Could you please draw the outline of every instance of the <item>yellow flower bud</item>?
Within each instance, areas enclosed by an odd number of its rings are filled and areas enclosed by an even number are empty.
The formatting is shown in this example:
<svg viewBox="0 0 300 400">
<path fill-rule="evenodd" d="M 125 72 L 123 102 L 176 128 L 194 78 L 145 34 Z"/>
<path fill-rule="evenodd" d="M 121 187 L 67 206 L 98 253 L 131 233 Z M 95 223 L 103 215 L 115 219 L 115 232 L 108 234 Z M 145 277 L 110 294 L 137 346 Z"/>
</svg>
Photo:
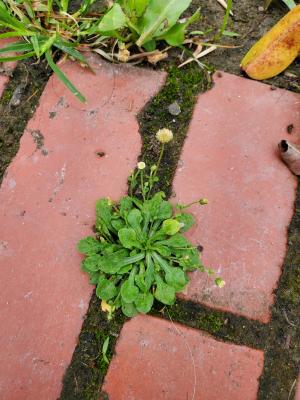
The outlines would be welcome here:
<svg viewBox="0 0 300 400">
<path fill-rule="evenodd" d="M 173 134 L 172 131 L 166 128 L 164 128 L 157 131 L 156 136 L 157 140 L 162 143 L 166 143 L 170 142 L 173 138 Z"/>
<path fill-rule="evenodd" d="M 138 162 L 137 166 L 139 170 L 141 170 L 145 169 L 146 165 L 144 162 Z"/>
</svg>

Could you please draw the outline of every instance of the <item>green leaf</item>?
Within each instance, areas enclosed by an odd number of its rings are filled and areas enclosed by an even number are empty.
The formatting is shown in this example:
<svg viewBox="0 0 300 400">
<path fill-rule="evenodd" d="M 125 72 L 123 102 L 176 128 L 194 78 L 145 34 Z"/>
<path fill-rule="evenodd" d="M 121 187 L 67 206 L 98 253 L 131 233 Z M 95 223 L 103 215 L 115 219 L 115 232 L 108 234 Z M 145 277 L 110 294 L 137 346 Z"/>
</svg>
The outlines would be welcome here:
<svg viewBox="0 0 300 400">
<path fill-rule="evenodd" d="M 0 49 L 0 53 L 13 52 L 22 52 L 29 51 L 33 50 L 33 45 L 28 43 L 22 42 L 15 42 Z"/>
<path fill-rule="evenodd" d="M 169 30 L 159 37 L 158 39 L 164 39 L 169 45 L 174 46 L 180 46 L 184 43 L 186 30 L 189 25 L 194 22 L 200 18 L 200 13 L 198 9 L 186 22 L 182 23 L 178 23 L 175 25 Z"/>
<path fill-rule="evenodd" d="M 155 292 L 154 295 L 156 299 L 164 304 L 169 305 L 175 304 L 174 303 L 176 298 L 175 295 L 175 289 L 172 287 L 166 284 L 158 274 L 155 275 L 155 276 L 157 284 L 157 287 Z"/>
<path fill-rule="evenodd" d="M 173 219 L 168 219 L 164 221 L 163 220 L 162 229 L 161 227 L 162 232 L 166 234 L 171 236 L 176 234 L 180 229 L 180 224 L 177 220 Z"/>
<path fill-rule="evenodd" d="M 139 243 L 137 241 L 136 233 L 134 229 L 130 228 L 124 228 L 120 230 L 119 229 L 118 236 L 120 241 L 123 246 L 128 249 L 131 249 L 139 246 Z"/>
<path fill-rule="evenodd" d="M 169 219 L 172 215 L 173 212 L 171 203 L 170 203 L 167 201 L 162 201 L 159 208 L 157 215 L 157 218 L 161 220 Z"/>
<path fill-rule="evenodd" d="M 136 287 L 133 280 L 130 276 L 121 286 L 121 294 L 122 298 L 125 303 L 131 303 L 136 300 L 137 297 L 139 293 L 139 290 L 137 286 Z"/>
<path fill-rule="evenodd" d="M 82 262 L 82 266 L 85 271 L 90 272 L 100 271 L 100 267 L 99 263 L 101 259 L 101 258 L 99 255 L 95 254 L 91 255 L 85 258 L 86 259 Z"/>
<path fill-rule="evenodd" d="M 148 292 L 149 293 L 140 293 L 136 299 L 135 301 L 135 305 L 138 312 L 145 314 L 148 313 L 151 309 L 153 304 L 154 298 L 152 294 Z"/>
<path fill-rule="evenodd" d="M 101 278 L 98 283 L 96 291 L 96 295 L 101 299 L 107 301 L 111 299 L 117 295 L 118 291 L 114 283 L 105 278 Z"/>
<path fill-rule="evenodd" d="M 132 209 L 133 205 L 132 199 L 128 196 L 126 196 L 122 198 L 120 202 L 120 213 L 123 218 L 126 219 L 129 212 Z"/>
<path fill-rule="evenodd" d="M 143 219 L 142 216 L 141 212 L 137 209 L 135 208 L 129 211 L 127 218 L 128 223 L 138 234 L 141 230 L 141 223 Z"/>
<path fill-rule="evenodd" d="M 87 60 L 81 53 L 68 43 L 60 40 L 60 38 L 57 38 L 53 45 L 64 52 L 72 57 L 76 60 L 84 64 L 88 65 L 88 61 Z"/>
<path fill-rule="evenodd" d="M 107 355 L 108 345 L 109 347 L 110 336 L 107 336 L 107 337 L 104 342 L 102 348 L 102 358 L 105 363 L 108 364 L 109 362 Z"/>
<path fill-rule="evenodd" d="M 175 247 L 173 248 L 180 247 L 191 247 L 191 245 L 187 239 L 179 233 L 174 235 L 168 239 L 157 242 L 157 243 L 171 247 Z"/>
<path fill-rule="evenodd" d="M 135 316 L 139 313 L 138 312 L 135 307 L 133 303 L 126 303 L 122 302 L 122 311 L 124 314 L 125 315 L 130 318 Z"/>
<path fill-rule="evenodd" d="M 165 273 L 165 279 L 168 285 L 173 287 L 176 291 L 181 291 L 186 285 L 188 281 L 187 277 L 186 277 L 184 272 L 179 268 L 171 266 L 166 260 L 157 254 L 158 253 L 153 252 L 153 257 L 159 264 L 161 266 Z"/>
<path fill-rule="evenodd" d="M 110 10 L 106 13 L 98 25 L 98 30 L 102 32 L 113 31 L 120 29 L 126 26 L 126 16 L 123 11 L 121 7 L 118 3 L 114 3 L 114 4 Z"/>
<path fill-rule="evenodd" d="M 5 38 L 15 37 L 32 36 L 36 35 L 36 32 L 26 31 L 10 31 L 12 32 L 8 32 L 2 33 L 0 35 L 0 39 Z M 1 23 L 0 21 L 0 25 L 1 27 Z"/>
<path fill-rule="evenodd" d="M 106 226 L 110 226 L 111 221 L 112 217 L 112 205 L 109 199 L 105 198 L 101 198 L 103 199 L 99 199 L 96 203 L 96 216 L 98 221 L 98 219 L 104 222 Z"/>
<path fill-rule="evenodd" d="M 45 53 L 46 59 L 49 65 L 54 72 L 57 76 L 73 94 L 82 102 L 86 102 L 85 98 L 76 88 L 69 80 L 66 76 L 61 70 L 54 62 L 52 57 L 51 50 L 48 49 Z"/>
<path fill-rule="evenodd" d="M 160 254 L 164 257 L 169 257 L 171 254 L 171 250 L 166 246 L 161 245 L 157 245 L 153 247 L 153 250 L 157 251 Z"/>
<path fill-rule="evenodd" d="M 80 240 L 77 245 L 78 250 L 80 253 L 87 254 L 94 254 L 98 253 L 101 249 L 102 248 L 102 244 L 97 240 L 93 237 L 89 236 L 84 239 Z"/>
<path fill-rule="evenodd" d="M 186 213 L 180 213 L 175 216 L 176 220 L 179 221 L 180 224 L 184 224 L 185 225 L 180 228 L 180 232 L 184 232 L 191 228 L 191 226 L 193 226 L 195 222 L 195 221 L 194 217 L 190 214 Z"/>
<path fill-rule="evenodd" d="M 163 192 L 158 192 L 150 199 L 144 202 L 143 207 L 142 209 L 144 214 L 150 214 L 150 216 L 152 220 L 156 219 L 159 214 L 159 211 L 165 195 Z"/>
<path fill-rule="evenodd" d="M 154 268 L 155 270 L 154 265 L 151 255 L 148 252 L 146 255 L 146 265 L 145 278 L 144 283 L 145 281 L 146 291 L 147 291 L 150 289 L 154 281 L 155 277 Z"/>
<path fill-rule="evenodd" d="M 125 266 L 126 264 L 127 263 L 123 264 L 125 259 L 126 261 L 126 256 L 128 255 L 128 251 L 126 249 L 122 249 L 120 250 L 115 252 L 109 255 L 101 257 L 99 261 L 99 266 L 101 270 L 102 271 L 108 274 L 114 274 L 118 272 L 124 264 Z"/>
<path fill-rule="evenodd" d="M 177 21 L 180 16 L 189 6 L 192 0 L 150 0 L 150 1 L 142 18 L 139 25 L 140 27 L 140 36 L 136 44 L 140 47 L 145 43 L 152 39 L 156 36 L 160 36 L 164 32 L 169 30 Z"/>
<path fill-rule="evenodd" d="M 165 279 L 168 285 L 172 286 L 176 291 L 177 292 L 182 291 L 185 287 L 188 282 L 188 280 L 184 272 L 179 268 L 175 267 L 171 267 L 171 268 L 165 275 Z"/>
<path fill-rule="evenodd" d="M 234 37 L 238 37 L 241 35 L 237 33 L 232 31 L 224 30 L 222 34 L 223 36 Z"/>
<path fill-rule="evenodd" d="M 99 271 L 92 273 L 90 273 L 90 284 L 96 285 L 98 282 L 101 275 L 101 272 L 97 272 Z"/>
</svg>

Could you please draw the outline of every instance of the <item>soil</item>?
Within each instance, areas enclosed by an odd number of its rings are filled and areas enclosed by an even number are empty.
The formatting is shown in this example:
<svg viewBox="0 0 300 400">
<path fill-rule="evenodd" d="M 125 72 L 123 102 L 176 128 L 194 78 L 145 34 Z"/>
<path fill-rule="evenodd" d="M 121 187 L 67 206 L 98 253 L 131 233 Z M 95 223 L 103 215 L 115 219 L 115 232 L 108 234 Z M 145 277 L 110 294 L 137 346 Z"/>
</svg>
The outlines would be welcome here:
<svg viewBox="0 0 300 400">
<path fill-rule="evenodd" d="M 178 322 L 206 331 L 219 339 L 264 350 L 265 354 L 264 372 L 261 378 L 258 399 L 263 400 L 274 400 L 293 399 L 294 392 L 293 385 L 299 373 L 300 355 L 300 326 L 299 322 L 300 310 L 300 274 L 299 270 L 300 226 L 300 190 L 299 188 L 294 216 L 289 229 L 288 250 L 282 275 L 276 295 L 276 302 L 272 310 L 272 322 L 266 325 L 227 313 L 220 312 L 179 299 L 174 306 L 169 308 L 167 313 L 161 312 L 161 307 L 156 303 L 152 314 Z M 172 182 L 197 95 L 211 87 L 210 75 L 205 70 L 201 70 L 194 62 L 182 69 L 177 70 L 181 50 L 171 50 L 168 60 L 155 67 L 144 64 L 143 67 L 168 70 L 169 75 L 165 86 L 158 95 L 149 102 L 139 116 L 140 131 L 143 138 L 142 159 L 150 165 L 157 160 L 158 149 L 153 135 L 159 127 L 168 127 L 176 133 L 174 142 L 168 149 L 162 163 L 161 183 L 157 189 L 165 191 L 168 196 L 172 196 Z M 70 365 L 65 376 L 60 400 L 99 399 L 99 392 L 108 367 L 102 356 L 102 345 L 109 334 L 110 343 L 106 356 L 111 359 L 117 337 L 126 319 L 121 313 L 117 313 L 113 321 L 108 322 L 105 314 L 99 313 L 100 303 L 94 294 L 91 300 L 89 309 Z M 39 98 L 51 72 L 43 63 L 37 64 L 32 60 L 19 63 L 0 101 L 0 181 L 5 170 L 17 152 L 20 138 L 38 103 Z M 263 1 L 251 0 L 235 0 L 233 4 L 234 17 L 230 19 L 228 29 L 241 35 L 236 38 L 223 37 L 219 43 L 223 45 L 240 46 L 236 48 L 220 48 L 202 60 L 211 69 L 219 69 L 242 76 L 239 66 L 241 59 L 251 46 L 256 41 L 276 22 L 288 11 L 280 1 L 274 1 L 267 12 L 258 11 Z M 203 18 L 192 26 L 193 30 L 213 29 L 205 39 L 212 42 L 224 17 L 224 10 L 216 0 L 194 0 L 187 15 L 191 15 L 200 5 Z M 299 66 L 296 60 L 286 72 L 266 83 L 295 91 L 299 91 Z M 176 100 L 182 112 L 175 116 L 169 113 L 168 108 Z M 11 108 L 11 98 L 21 87 L 20 104 Z M 94 7 L 102 7 L 103 0 L 95 3 Z M 109 398 L 105 393 L 101 393 L 102 400 Z"/>
</svg>

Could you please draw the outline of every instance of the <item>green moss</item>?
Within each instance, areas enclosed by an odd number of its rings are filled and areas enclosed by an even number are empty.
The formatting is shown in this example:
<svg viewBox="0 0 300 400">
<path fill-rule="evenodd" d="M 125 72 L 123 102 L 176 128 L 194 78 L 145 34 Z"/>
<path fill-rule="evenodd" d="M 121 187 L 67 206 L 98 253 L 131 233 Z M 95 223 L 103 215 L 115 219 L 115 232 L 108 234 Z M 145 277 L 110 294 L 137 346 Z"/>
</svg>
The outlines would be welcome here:
<svg viewBox="0 0 300 400">
<path fill-rule="evenodd" d="M 143 110 L 138 117 L 140 125 L 140 131 L 143 139 L 142 156 L 140 157 L 147 165 L 151 165 L 157 162 L 160 147 L 155 137 L 155 133 L 162 128 L 167 128 L 172 130 L 174 134 L 174 140 L 167 145 L 159 173 L 160 181 L 156 190 L 163 190 L 169 197 L 171 194 L 171 186 L 176 168 L 189 124 L 196 100 L 198 94 L 207 90 L 211 85 L 210 78 L 206 71 L 201 70 L 198 66 L 189 66 L 183 69 L 179 69 L 175 66 L 168 66 L 167 71 L 168 75 L 165 86 Z M 168 107 L 176 101 L 181 109 L 180 114 L 175 116 L 170 114 Z"/>
</svg>

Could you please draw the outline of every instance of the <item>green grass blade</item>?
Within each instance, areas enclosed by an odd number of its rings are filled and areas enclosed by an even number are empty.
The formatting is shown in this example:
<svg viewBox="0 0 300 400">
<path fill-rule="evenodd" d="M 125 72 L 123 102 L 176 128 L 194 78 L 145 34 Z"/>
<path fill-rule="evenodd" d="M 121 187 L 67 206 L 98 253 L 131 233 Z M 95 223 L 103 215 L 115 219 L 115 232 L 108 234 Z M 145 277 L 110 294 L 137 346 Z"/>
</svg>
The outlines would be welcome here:
<svg viewBox="0 0 300 400">
<path fill-rule="evenodd" d="M 79 61 L 87 65 L 88 65 L 88 63 L 85 57 L 77 50 L 73 47 L 66 45 L 65 42 L 59 41 L 58 40 L 54 42 L 54 46 L 66 53 L 78 61 Z"/>
<path fill-rule="evenodd" d="M 220 29 L 218 34 L 216 38 L 216 39 L 220 39 L 226 29 L 228 22 L 230 14 L 230 12 L 232 8 L 232 0 L 227 0 L 227 6 L 225 15 L 223 19 L 223 22 Z"/>
<path fill-rule="evenodd" d="M 51 68 L 57 76 L 73 94 L 82 102 L 86 102 L 86 98 L 82 95 L 70 81 L 62 71 L 54 62 L 53 58 L 52 57 L 51 50 L 48 49 L 45 54 L 47 62 Z"/>
<path fill-rule="evenodd" d="M 14 37 L 31 36 L 35 35 L 36 34 L 32 32 L 16 31 L 10 31 L 12 32 L 7 32 L 0 34 L 0 39 Z"/>
<path fill-rule="evenodd" d="M 15 43 L 8 45 L 0 49 L 0 53 L 13 52 L 19 52 L 32 51 L 33 49 L 33 48 L 32 44 L 21 42 L 15 42 Z"/>
<path fill-rule="evenodd" d="M 40 49 L 39 42 L 37 36 L 32 36 L 30 40 L 32 44 L 32 45 L 38 59 L 40 56 Z"/>
<path fill-rule="evenodd" d="M 26 31 L 27 26 L 21 22 L 16 18 L 10 15 L 10 13 L 5 9 L 1 7 L 0 8 L 0 27 L 2 23 L 2 22 L 7 25 L 9 25 L 15 29 L 16 30 L 22 30 Z"/>
<path fill-rule="evenodd" d="M 24 59 L 29 58 L 35 55 L 35 53 L 33 50 L 32 52 L 26 53 L 22 55 L 15 56 L 9 57 L 0 57 L 0 62 L 7 62 L 20 60 Z"/>
</svg>

